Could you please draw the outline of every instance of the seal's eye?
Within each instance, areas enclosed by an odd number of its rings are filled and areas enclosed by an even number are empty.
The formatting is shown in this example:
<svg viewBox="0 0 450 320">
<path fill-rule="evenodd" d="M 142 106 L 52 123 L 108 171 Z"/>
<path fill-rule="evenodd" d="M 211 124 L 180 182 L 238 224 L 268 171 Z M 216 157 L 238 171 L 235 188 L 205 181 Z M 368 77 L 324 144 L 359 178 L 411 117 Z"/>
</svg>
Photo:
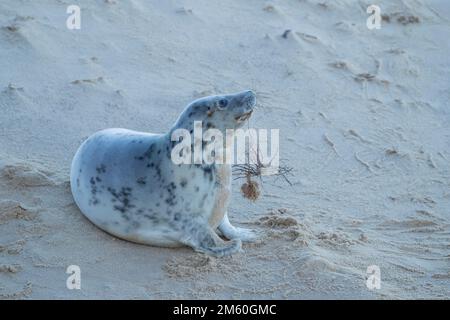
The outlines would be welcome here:
<svg viewBox="0 0 450 320">
<path fill-rule="evenodd" d="M 228 101 L 226 99 L 222 99 L 218 101 L 218 107 L 221 109 L 225 108 L 228 104 Z"/>
</svg>

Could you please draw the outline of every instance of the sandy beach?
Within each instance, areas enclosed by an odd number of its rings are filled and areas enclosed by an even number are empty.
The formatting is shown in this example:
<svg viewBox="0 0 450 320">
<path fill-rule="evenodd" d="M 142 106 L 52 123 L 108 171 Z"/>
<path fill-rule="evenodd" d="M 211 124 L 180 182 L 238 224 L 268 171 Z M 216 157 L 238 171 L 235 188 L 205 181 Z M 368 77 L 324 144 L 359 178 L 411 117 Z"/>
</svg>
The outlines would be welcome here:
<svg viewBox="0 0 450 320">
<path fill-rule="evenodd" d="M 372 2 L 364 0 L 181 1 L 111 0 L 83 1 L 61 0 L 0 0 L 0 299 L 449 299 L 450 293 L 450 3 L 445 0 L 397 0 Z M 253 128 L 280 129 L 280 158 L 294 170 L 289 183 L 273 177 L 263 177 L 260 198 L 253 203 L 239 193 L 243 180 L 234 180 L 229 216 L 235 225 L 257 230 L 263 235 L 254 243 L 244 244 L 241 254 L 215 259 L 187 248 L 159 248 L 122 241 L 98 229 L 83 216 L 72 198 L 69 179 L 70 164 L 79 145 L 94 132 L 107 128 L 121 128 L 158 133 L 167 131 L 187 104 L 199 97 L 247 90 L 255 91 L 258 105 L 248 125 Z M 81 267 L 81 290 L 69 290 L 66 285 L 68 265 Z M 374 3 L 381 8 L 381 28 L 368 29 L 366 8 Z M 66 24 L 70 4 L 81 7 L 81 29 L 69 30 Z M 380 271 L 380 289 L 367 288 L 368 266 L 377 266 Z"/>
</svg>

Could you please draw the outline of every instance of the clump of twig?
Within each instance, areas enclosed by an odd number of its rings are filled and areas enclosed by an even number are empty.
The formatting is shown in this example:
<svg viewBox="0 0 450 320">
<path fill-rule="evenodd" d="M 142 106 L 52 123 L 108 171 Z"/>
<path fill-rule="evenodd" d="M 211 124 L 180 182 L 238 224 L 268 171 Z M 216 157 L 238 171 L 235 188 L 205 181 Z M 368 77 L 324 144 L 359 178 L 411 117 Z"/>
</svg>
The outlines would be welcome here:
<svg viewBox="0 0 450 320">
<path fill-rule="evenodd" d="M 293 185 L 288 178 L 289 175 L 292 175 L 293 168 L 285 165 L 281 165 L 281 166 L 275 169 L 271 167 L 266 166 L 259 162 L 255 164 L 248 164 L 250 163 L 234 165 L 233 168 L 233 175 L 235 175 L 235 180 L 237 179 L 257 177 L 261 178 L 263 176 L 268 176 L 268 175 L 272 176 L 281 177 L 290 185 Z"/>
<path fill-rule="evenodd" d="M 251 179 L 250 175 L 247 175 L 247 182 L 244 183 L 241 187 L 241 191 L 244 197 L 252 201 L 256 201 L 259 198 L 260 194 L 259 184 L 255 181 L 251 180 Z"/>
<path fill-rule="evenodd" d="M 256 163 L 252 163 L 238 164 L 233 166 L 233 175 L 235 176 L 234 180 L 239 179 L 245 179 L 246 181 L 241 187 L 241 191 L 244 197 L 250 200 L 255 201 L 260 197 L 260 191 L 259 184 L 251 178 L 259 178 L 262 183 L 262 176 L 271 176 L 282 177 L 289 185 L 293 185 L 287 177 L 292 174 L 293 168 L 283 165 L 274 168 L 269 165 L 264 165 L 261 161 L 258 154 Z"/>
</svg>

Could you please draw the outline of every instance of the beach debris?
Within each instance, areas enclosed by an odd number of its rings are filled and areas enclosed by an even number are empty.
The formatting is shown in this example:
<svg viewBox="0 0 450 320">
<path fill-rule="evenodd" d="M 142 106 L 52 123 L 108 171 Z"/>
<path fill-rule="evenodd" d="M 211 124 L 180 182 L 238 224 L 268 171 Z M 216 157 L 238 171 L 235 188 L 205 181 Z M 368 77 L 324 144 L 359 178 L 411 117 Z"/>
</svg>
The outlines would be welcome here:
<svg viewBox="0 0 450 320">
<path fill-rule="evenodd" d="M 276 10 L 276 8 L 272 5 L 268 5 L 264 7 L 263 10 L 269 12 L 275 12 Z"/>
<path fill-rule="evenodd" d="M 99 82 L 103 82 L 104 80 L 104 78 L 102 77 L 98 77 L 94 79 L 85 79 L 75 80 L 70 83 L 73 84 L 78 84 L 87 83 L 94 84 Z"/>
<path fill-rule="evenodd" d="M 254 164 L 248 163 L 242 164 L 238 164 L 233 166 L 233 175 L 236 175 L 235 179 L 245 179 L 246 181 L 241 187 L 241 191 L 244 197 L 252 201 L 256 201 L 260 195 L 260 188 L 258 183 L 252 179 L 258 177 L 262 183 L 262 176 L 269 175 L 278 177 L 282 177 L 289 185 L 293 185 L 290 181 L 287 176 L 292 174 L 293 168 L 285 165 L 278 166 L 278 170 L 274 171 L 270 166 L 265 165 L 261 162 L 259 157 L 257 157 L 257 162 Z"/>
<path fill-rule="evenodd" d="M 383 22 L 390 23 L 395 20 L 397 22 L 403 25 L 414 24 L 420 23 L 420 18 L 417 16 L 413 15 L 409 15 L 398 12 L 394 12 L 396 13 L 387 14 L 383 14 L 382 13 L 381 18 Z"/>
<path fill-rule="evenodd" d="M 383 22 L 391 23 L 390 22 L 391 20 L 389 15 L 385 14 L 382 14 L 381 17 Z"/>
<path fill-rule="evenodd" d="M 391 147 L 393 148 L 389 148 L 385 150 L 385 153 L 388 155 L 396 155 L 398 154 L 398 150 L 395 149 L 395 147 Z"/>
<path fill-rule="evenodd" d="M 368 241 L 368 237 L 363 233 L 362 232 L 359 236 L 358 240 L 362 242 L 366 242 Z"/>
<path fill-rule="evenodd" d="M 346 62 L 341 61 L 337 61 L 335 62 L 329 64 L 329 65 L 335 68 L 340 69 L 348 69 L 348 66 Z"/>
<path fill-rule="evenodd" d="M 289 34 L 291 33 L 291 29 L 288 29 L 284 31 L 282 35 L 283 38 L 286 39 L 287 39 Z"/>
<path fill-rule="evenodd" d="M 23 87 L 19 87 L 11 83 L 9 83 L 7 87 L 10 90 L 15 91 L 13 90 L 23 91 L 24 89 Z"/>
<path fill-rule="evenodd" d="M 247 175 L 247 182 L 244 183 L 241 187 L 241 191 L 245 198 L 246 198 L 252 201 L 256 201 L 259 198 L 260 194 L 259 186 L 257 182 L 252 180 L 251 181 L 250 175 Z"/>
<path fill-rule="evenodd" d="M 176 11 L 176 13 L 183 14 L 193 14 L 193 10 L 189 8 L 181 7 L 182 8 L 178 8 Z"/>
<path fill-rule="evenodd" d="M 376 76 L 372 74 L 368 73 L 360 73 L 355 76 L 354 79 L 359 82 L 366 81 L 372 81 L 374 80 Z"/>
<path fill-rule="evenodd" d="M 419 23 L 420 21 L 419 17 L 415 16 L 401 16 L 397 18 L 397 22 L 401 23 L 403 25 Z"/>
<path fill-rule="evenodd" d="M 19 31 L 20 27 L 16 25 L 10 25 L 5 27 L 3 27 L 7 30 L 11 32 L 15 32 Z"/>
</svg>

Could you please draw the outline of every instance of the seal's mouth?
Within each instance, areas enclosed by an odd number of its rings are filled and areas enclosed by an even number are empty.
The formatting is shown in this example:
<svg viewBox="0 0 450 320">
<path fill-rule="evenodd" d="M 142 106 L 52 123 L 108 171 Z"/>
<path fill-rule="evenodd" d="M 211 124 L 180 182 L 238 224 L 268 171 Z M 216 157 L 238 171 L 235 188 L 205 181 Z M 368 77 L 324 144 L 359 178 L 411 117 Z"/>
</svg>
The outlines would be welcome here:
<svg viewBox="0 0 450 320">
<path fill-rule="evenodd" d="M 243 122 L 249 119 L 250 118 L 253 111 L 252 109 L 251 111 L 247 112 L 235 117 L 235 120 L 239 123 Z"/>
</svg>

